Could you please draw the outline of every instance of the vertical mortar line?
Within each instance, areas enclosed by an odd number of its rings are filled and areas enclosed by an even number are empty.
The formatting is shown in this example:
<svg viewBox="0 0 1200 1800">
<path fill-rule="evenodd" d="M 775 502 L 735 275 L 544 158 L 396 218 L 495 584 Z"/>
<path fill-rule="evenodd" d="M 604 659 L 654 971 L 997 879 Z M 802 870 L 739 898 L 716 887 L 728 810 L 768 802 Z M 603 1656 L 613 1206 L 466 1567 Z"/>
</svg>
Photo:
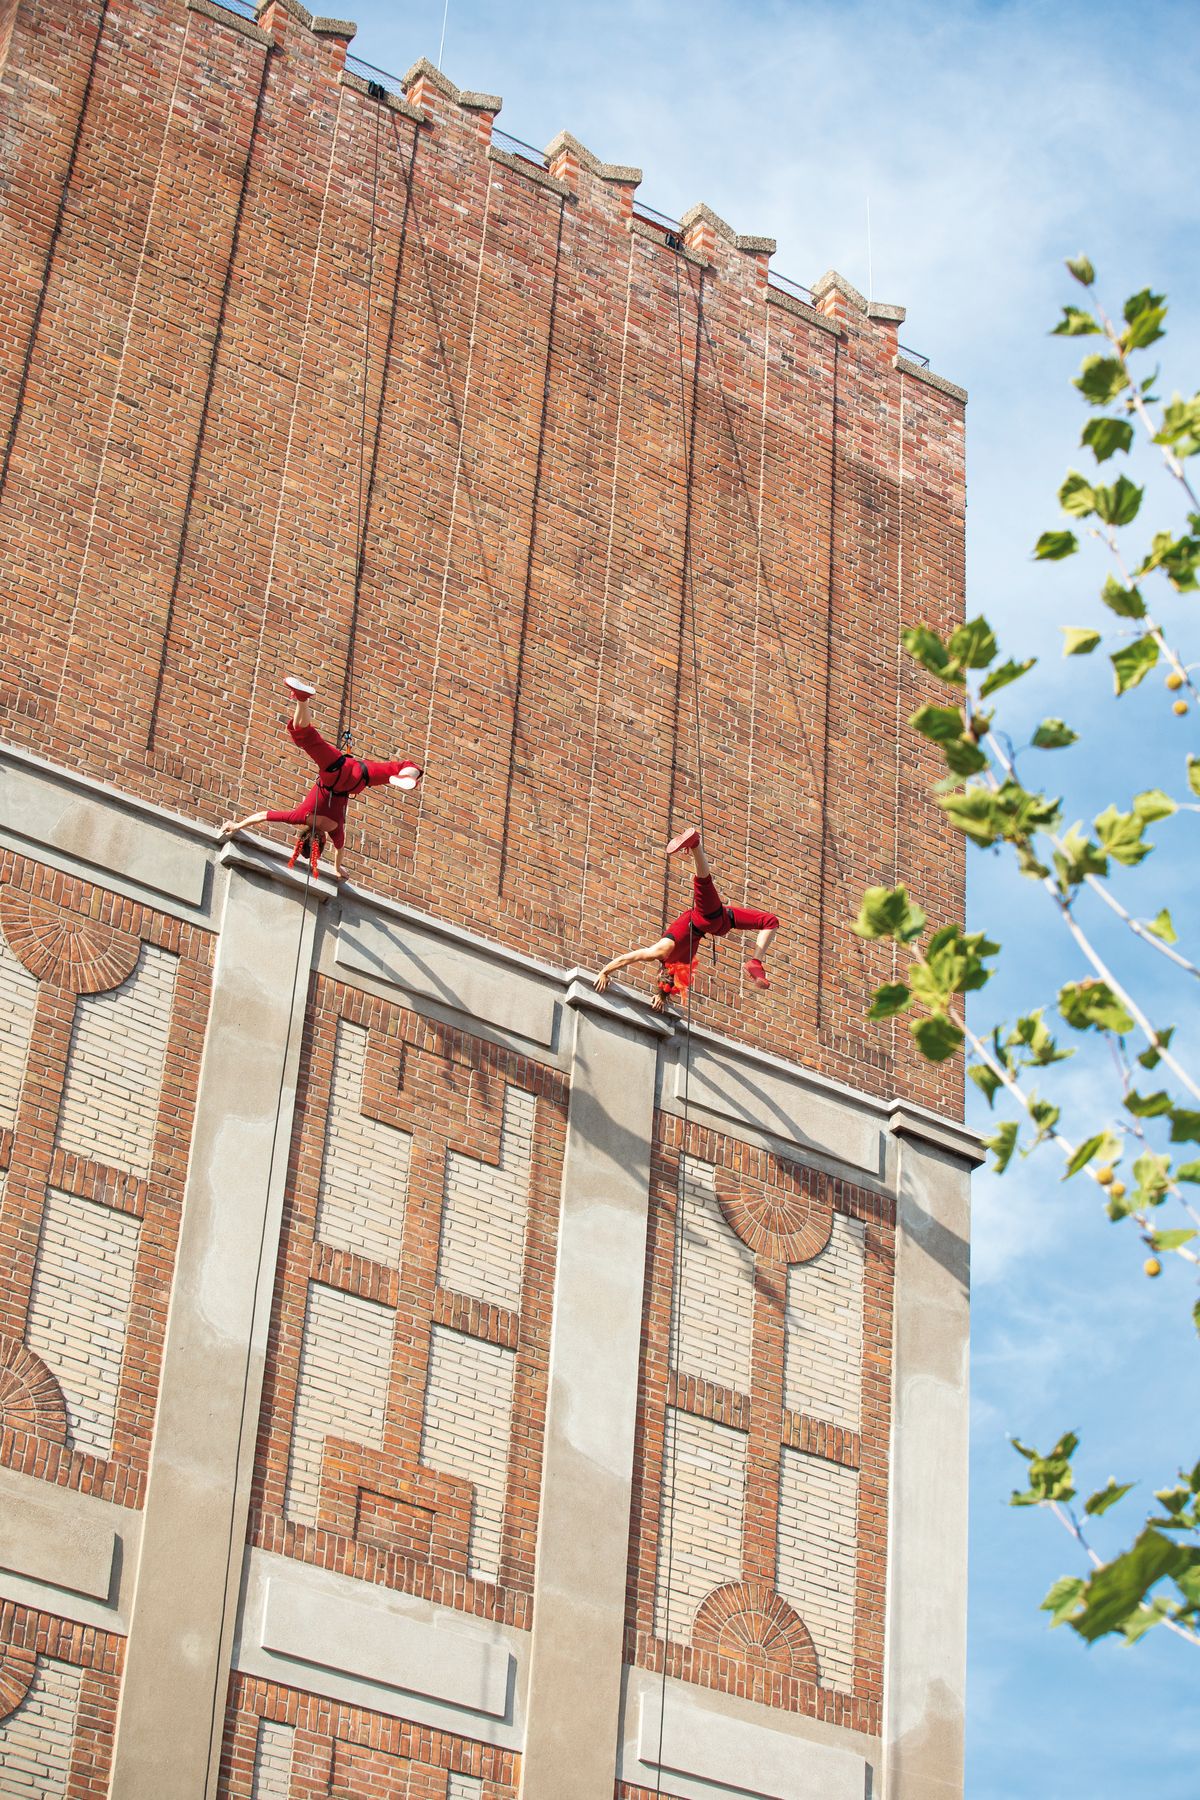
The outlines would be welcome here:
<svg viewBox="0 0 1200 1800">
<path fill-rule="evenodd" d="M 631 232 L 626 273 L 626 285 L 614 441 L 611 490 L 603 585 L 601 626 L 593 706 L 592 738 L 580 890 L 579 924 L 581 931 L 585 919 L 590 851 L 590 837 L 594 807 L 600 709 L 605 661 L 619 472 L 632 286 L 632 271 L 635 240 Z"/>
<path fill-rule="evenodd" d="M 563 240 L 566 214 L 564 197 L 559 196 L 559 215 L 556 239 L 554 269 L 543 372 L 541 400 L 533 485 L 531 494 L 527 552 L 517 643 L 517 656 L 512 685 L 512 700 L 504 807 L 502 819 L 497 890 L 503 896 L 507 862 L 508 837 L 512 808 L 512 794 L 518 741 L 520 734 L 520 698 L 524 671 L 526 631 L 531 593 L 537 532 L 537 516 L 540 497 L 551 379 L 551 372 L 561 273 Z"/>
<path fill-rule="evenodd" d="M 904 571 L 905 400 L 904 371 L 900 370 L 899 377 L 897 507 L 897 549 L 894 735 L 895 756 L 894 767 L 894 818 L 892 886 L 898 886 L 900 879 L 901 783 L 901 681 L 903 665 L 901 634 L 903 627 Z M 891 980 L 896 981 L 898 973 L 900 946 L 894 939 L 891 948 Z M 891 1021 L 892 1053 L 896 1054 L 899 1035 L 899 1021 L 894 1015 Z"/>
<path fill-rule="evenodd" d="M 766 315 L 764 343 L 759 447 L 759 474 L 755 516 L 755 579 L 750 728 L 746 780 L 746 824 L 744 850 L 743 901 L 747 900 L 749 888 L 749 863 L 754 792 L 755 738 L 757 715 L 757 685 L 760 629 L 760 607 L 764 557 L 762 544 L 765 474 L 765 456 L 771 320 L 769 307 L 763 306 Z M 743 992 L 745 986 L 744 973 L 739 972 L 739 982 Z"/>
<path fill-rule="evenodd" d="M 100 459 L 96 474 L 88 523 L 63 649 L 54 713 L 55 718 L 60 711 L 84 579 L 86 574 L 97 520 L 100 497 L 121 389 L 133 323 L 138 311 L 138 301 L 162 175 L 172 128 L 192 19 L 190 11 L 187 16 L 167 110 L 154 178 L 149 197 L 134 283 L 127 311 L 120 355 L 114 380 Z"/>
<path fill-rule="evenodd" d="M 21 369 L 0 468 L 0 500 L 4 495 L 17 433 L 23 413 L 26 391 L 47 297 L 51 272 L 66 216 L 67 204 L 89 107 L 110 0 L 102 0 L 96 23 L 96 29 L 65 172 L 62 179 L 54 222 L 43 262 L 41 279 L 21 363 Z"/>
<path fill-rule="evenodd" d="M 236 791 L 241 792 L 252 733 L 268 607 L 272 592 L 280 531 L 303 378 L 303 369 L 308 343 L 323 246 L 325 223 L 339 142 L 344 89 L 339 89 L 328 163 L 319 216 L 303 324 L 299 342 L 283 464 L 279 479 L 268 566 L 261 600 L 260 619 L 247 716 L 247 730 L 243 733 Z"/>
<path fill-rule="evenodd" d="M 489 161 L 467 353 L 467 359 L 452 486 L 450 515 L 447 527 L 436 634 L 431 668 L 422 767 L 428 764 L 451 564 L 475 354 L 478 320 L 495 165 Z M 418 805 L 412 856 L 412 868 L 418 867 L 424 808 L 424 786 L 418 789 Z M 453 407 L 453 392 L 451 387 L 450 399 Z"/>
<path fill-rule="evenodd" d="M 836 337 L 834 344 L 833 378 L 830 405 L 830 456 L 826 585 L 826 626 L 824 704 L 823 708 L 818 885 L 816 1017 L 817 1030 L 823 1029 L 825 1012 L 826 930 L 826 880 L 829 848 L 832 830 L 829 814 L 830 727 L 832 686 L 833 600 L 837 514 L 838 396 L 841 339 Z"/>
<path fill-rule="evenodd" d="M 184 498 L 178 545 L 164 619 L 158 667 L 153 691 L 144 747 L 147 755 L 155 749 L 158 714 L 166 672 L 171 632 L 188 542 L 195 491 L 206 438 L 208 419 L 223 340 L 233 274 L 241 246 L 241 238 L 253 156 L 263 116 L 271 54 L 264 49 L 259 87 L 247 147 L 220 299 L 192 456 Z"/>
</svg>

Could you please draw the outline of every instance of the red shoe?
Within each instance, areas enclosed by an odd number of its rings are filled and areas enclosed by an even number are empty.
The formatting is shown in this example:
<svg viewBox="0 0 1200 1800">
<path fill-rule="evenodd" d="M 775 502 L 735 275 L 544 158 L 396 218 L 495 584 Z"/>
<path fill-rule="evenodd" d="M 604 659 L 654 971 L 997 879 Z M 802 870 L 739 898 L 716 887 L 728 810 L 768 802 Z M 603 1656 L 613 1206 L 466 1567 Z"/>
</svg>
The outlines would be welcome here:
<svg viewBox="0 0 1200 1800">
<path fill-rule="evenodd" d="M 310 698 L 316 693 L 315 685 L 295 676 L 285 677 L 284 685 L 297 700 L 305 700 Z"/>
<path fill-rule="evenodd" d="M 673 857 L 683 852 L 696 848 L 700 842 L 700 834 L 696 828 L 688 828 L 670 841 L 666 848 L 667 857 Z"/>
<path fill-rule="evenodd" d="M 398 773 L 388 778 L 389 784 L 405 791 L 412 791 L 417 787 L 422 778 L 423 772 L 419 766 L 409 761 L 405 761 L 401 765 Z"/>
<path fill-rule="evenodd" d="M 756 957 L 748 960 L 745 965 L 745 972 L 748 979 L 759 989 L 766 990 L 771 987 L 771 983 L 766 974 L 761 960 Z"/>
</svg>

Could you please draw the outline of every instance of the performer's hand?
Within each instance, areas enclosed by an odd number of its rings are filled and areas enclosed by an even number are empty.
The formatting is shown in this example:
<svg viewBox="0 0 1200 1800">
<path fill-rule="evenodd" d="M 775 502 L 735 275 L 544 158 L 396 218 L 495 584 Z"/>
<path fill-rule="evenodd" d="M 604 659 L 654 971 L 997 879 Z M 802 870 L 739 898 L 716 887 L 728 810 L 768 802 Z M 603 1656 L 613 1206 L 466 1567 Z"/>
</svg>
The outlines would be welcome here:
<svg viewBox="0 0 1200 1800">
<path fill-rule="evenodd" d="M 594 981 L 594 986 L 596 991 L 603 993 L 607 987 L 611 978 L 611 974 L 607 971 L 601 971 L 596 977 Z"/>
<path fill-rule="evenodd" d="M 664 1012 L 666 1004 L 666 996 L 660 992 L 656 992 L 651 1002 L 651 1009 L 657 1012 Z"/>
<path fill-rule="evenodd" d="M 234 834 L 238 827 L 236 821 L 228 820 L 221 825 L 221 836 L 226 837 Z"/>
</svg>

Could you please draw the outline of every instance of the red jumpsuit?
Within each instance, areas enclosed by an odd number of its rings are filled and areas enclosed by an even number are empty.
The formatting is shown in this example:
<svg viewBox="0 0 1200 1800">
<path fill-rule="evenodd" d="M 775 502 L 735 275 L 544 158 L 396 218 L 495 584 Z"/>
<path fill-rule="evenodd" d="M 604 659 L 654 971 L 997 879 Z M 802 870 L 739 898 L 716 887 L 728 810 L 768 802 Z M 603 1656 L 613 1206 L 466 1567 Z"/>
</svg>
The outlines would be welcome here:
<svg viewBox="0 0 1200 1800">
<path fill-rule="evenodd" d="M 319 779 L 302 801 L 290 810 L 274 809 L 267 812 L 267 821 L 302 825 L 318 812 L 334 821 L 329 839 L 338 850 L 344 845 L 344 824 L 348 799 L 368 786 L 383 785 L 405 765 L 400 761 L 375 761 L 341 753 L 328 743 L 312 725 L 297 728 L 288 720 L 287 729 L 292 740 L 312 758 L 323 775 L 341 760 L 340 765 L 326 780 Z"/>
<path fill-rule="evenodd" d="M 705 936 L 724 936 L 732 930 L 750 930 L 777 929 L 780 921 L 775 914 L 747 907 L 727 906 L 722 902 L 711 876 L 693 877 L 693 905 L 665 928 L 664 935 L 672 939 L 675 947 L 663 960 L 665 976 L 670 978 L 671 986 L 660 983 L 660 990 L 665 993 L 683 991 L 690 983 L 700 944 Z"/>
</svg>

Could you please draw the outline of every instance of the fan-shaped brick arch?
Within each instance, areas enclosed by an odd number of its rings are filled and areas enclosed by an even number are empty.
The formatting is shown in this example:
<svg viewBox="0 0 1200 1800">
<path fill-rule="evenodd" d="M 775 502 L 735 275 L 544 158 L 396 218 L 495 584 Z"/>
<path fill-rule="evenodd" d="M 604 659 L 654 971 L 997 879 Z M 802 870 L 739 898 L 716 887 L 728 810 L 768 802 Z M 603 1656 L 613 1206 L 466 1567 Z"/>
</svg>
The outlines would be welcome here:
<svg viewBox="0 0 1200 1800">
<path fill-rule="evenodd" d="M 760 1582 L 738 1582 L 717 1587 L 700 1604 L 692 1632 L 693 1644 L 752 1667 L 813 1682 L 817 1681 L 817 1658 L 810 1633 L 796 1611 L 772 1587 Z"/>
<path fill-rule="evenodd" d="M 11 1644 L 0 1644 L 0 1722 L 6 1720 L 21 1704 L 28 1694 L 36 1673 L 37 1657 L 33 1648 Z"/>
<path fill-rule="evenodd" d="M 43 1360 L 21 1341 L 0 1333 L 0 1429 L 18 1431 L 64 1446 L 68 1439 L 68 1417 L 65 1400 L 55 1377 Z"/>
<path fill-rule="evenodd" d="M 719 1206 L 731 1229 L 752 1251 L 789 1264 L 809 1262 L 826 1247 L 832 1230 L 833 1210 L 829 1179 L 820 1171 L 780 1161 L 773 1164 L 766 1179 L 719 1166 L 716 1171 L 716 1189 Z"/>
<path fill-rule="evenodd" d="M 78 994 L 93 994 L 117 988 L 136 968 L 141 946 L 138 936 L 72 911 L 39 897 L 7 885 L 0 895 L 0 925 L 14 954 L 37 979 Z"/>
</svg>

